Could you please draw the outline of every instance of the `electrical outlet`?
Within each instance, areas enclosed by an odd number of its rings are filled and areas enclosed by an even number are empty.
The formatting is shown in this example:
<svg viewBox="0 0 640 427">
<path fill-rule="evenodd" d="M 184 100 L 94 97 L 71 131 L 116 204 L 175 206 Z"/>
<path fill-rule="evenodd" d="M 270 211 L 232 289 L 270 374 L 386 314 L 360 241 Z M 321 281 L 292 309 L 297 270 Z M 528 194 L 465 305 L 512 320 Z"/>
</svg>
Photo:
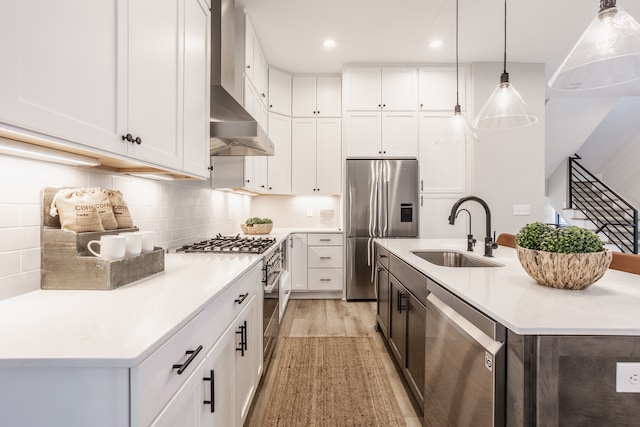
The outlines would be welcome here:
<svg viewBox="0 0 640 427">
<path fill-rule="evenodd" d="M 530 215 L 531 213 L 531 205 L 513 205 L 513 215 L 516 216 L 523 216 Z"/>
<path fill-rule="evenodd" d="M 313 215 L 313 209 L 311 208 L 307 208 L 307 217 L 312 217 Z"/>
<path fill-rule="evenodd" d="M 618 362 L 616 365 L 616 392 L 635 393 L 640 393 L 640 363 L 622 362 Z"/>
</svg>

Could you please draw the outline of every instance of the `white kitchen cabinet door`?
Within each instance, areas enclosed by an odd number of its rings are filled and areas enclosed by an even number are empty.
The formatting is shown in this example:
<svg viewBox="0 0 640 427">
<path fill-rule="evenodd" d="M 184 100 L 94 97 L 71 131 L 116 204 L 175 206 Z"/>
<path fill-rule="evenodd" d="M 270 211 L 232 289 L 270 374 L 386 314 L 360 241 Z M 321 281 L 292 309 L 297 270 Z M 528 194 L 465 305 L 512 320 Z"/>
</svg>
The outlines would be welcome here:
<svg viewBox="0 0 640 427">
<path fill-rule="evenodd" d="M 235 418 L 234 407 L 234 397 L 233 386 L 234 382 L 235 332 L 234 327 L 229 327 L 215 344 L 206 357 L 201 381 L 204 381 L 203 396 L 202 426 L 233 426 Z M 205 401 L 212 402 L 204 404 Z"/>
<path fill-rule="evenodd" d="M 183 26 L 179 19 L 183 14 L 179 9 L 180 3 L 168 0 L 157 1 L 151 0 L 141 0 L 128 2 L 128 55 L 127 60 L 129 65 L 128 82 L 128 121 L 127 132 L 135 138 L 140 138 L 140 143 L 129 142 L 129 155 L 157 164 L 179 169 L 182 167 L 182 136 L 177 122 L 182 113 L 181 83 L 183 78 L 181 67 L 183 48 L 178 44 Z M 149 10 L 153 10 L 153 19 L 149 19 Z"/>
<path fill-rule="evenodd" d="M 451 117 L 451 113 L 420 113 L 420 189 L 420 193 L 453 194 L 464 194 L 466 190 L 467 173 L 466 172 L 467 164 L 466 160 L 468 147 L 464 144 L 454 145 L 439 145 L 434 143 L 442 133 Z"/>
<path fill-rule="evenodd" d="M 292 77 L 288 74 L 282 72 L 271 68 L 269 72 L 268 84 L 269 88 L 269 112 L 291 116 L 292 94 Z"/>
<path fill-rule="evenodd" d="M 255 75 L 258 75 L 254 71 L 256 67 L 254 64 L 255 36 L 252 26 L 247 16 L 245 15 L 243 16 L 244 24 L 244 74 L 252 83 L 255 79 Z"/>
<path fill-rule="evenodd" d="M 292 240 L 291 253 L 291 286 L 292 292 L 302 292 L 307 291 L 307 234 L 301 234 L 295 233 L 291 235 Z"/>
<path fill-rule="evenodd" d="M 315 117 L 317 114 L 316 103 L 317 105 L 317 81 L 315 76 L 293 76 L 292 81 L 292 117 Z"/>
<path fill-rule="evenodd" d="M 382 112 L 382 156 L 405 157 L 417 158 L 419 154 L 419 146 L 418 148 L 419 138 L 418 113 L 414 112 Z"/>
<path fill-rule="evenodd" d="M 317 76 L 316 88 L 317 92 L 316 97 L 316 109 L 318 117 L 341 117 L 342 115 L 341 101 L 342 97 L 341 78 L 340 76 Z"/>
<path fill-rule="evenodd" d="M 185 0 L 184 71 L 184 115 L 183 136 L 184 170 L 197 176 L 205 178 L 209 175 L 208 167 L 210 166 L 209 145 L 209 113 L 210 105 L 209 98 L 210 76 L 210 10 L 202 0 Z"/>
<path fill-rule="evenodd" d="M 364 67 L 360 68 L 348 68 L 344 74 L 344 106 L 346 111 L 379 111 L 382 105 L 381 84 L 381 69 L 374 67 Z"/>
<path fill-rule="evenodd" d="M 203 405 L 204 400 L 202 382 L 205 375 L 205 361 L 204 358 L 194 370 L 184 384 L 165 407 L 156 419 L 152 422 L 151 427 L 157 427 L 192 426 L 198 426 L 202 425 Z"/>
<path fill-rule="evenodd" d="M 442 111 L 453 111 L 456 104 L 456 67 L 423 67 L 419 69 L 419 110 Z M 466 110 L 466 84 L 465 71 L 464 67 L 459 67 L 459 102 L 462 110 Z"/>
<path fill-rule="evenodd" d="M 417 111 L 418 107 L 418 75 L 417 68 L 410 67 L 404 68 L 392 68 L 381 68 L 381 98 L 383 111 Z"/>
<path fill-rule="evenodd" d="M 292 193 L 298 195 L 303 195 L 316 194 L 316 130 L 317 119 L 310 118 L 304 119 L 294 119 L 292 121 Z"/>
<path fill-rule="evenodd" d="M 256 364 L 255 357 L 263 357 L 262 351 L 259 352 L 252 339 L 253 334 L 258 333 L 257 324 L 254 313 L 256 309 L 256 297 L 253 297 L 237 318 L 232 326 L 235 330 L 235 347 L 234 370 L 235 378 L 234 382 L 235 394 L 235 426 L 243 426 L 249 410 L 257 385 L 257 381 L 255 369 Z M 260 327 L 259 334 L 263 333 Z"/>
<path fill-rule="evenodd" d="M 126 128 L 127 65 L 126 60 L 127 28 L 121 25 L 126 18 L 126 0 L 99 0 L 88 2 L 81 0 L 54 2 L 46 0 L 7 0 L 0 2 L 0 50 L 3 60 L 0 69 L 0 91 L 2 98 L 0 105 L 0 125 L 5 124 L 121 154 L 126 153 L 127 146 L 120 138 Z"/>
<path fill-rule="evenodd" d="M 345 149 L 346 157 L 363 157 L 378 156 L 382 155 L 382 136 L 381 132 L 382 118 L 380 111 L 359 111 L 357 112 L 345 112 Z"/>
<path fill-rule="evenodd" d="M 269 113 L 269 136 L 275 147 L 275 152 L 273 156 L 267 157 L 268 165 L 268 193 L 273 194 L 291 194 L 291 118 L 277 114 Z"/>
<path fill-rule="evenodd" d="M 327 195 L 341 195 L 341 173 L 342 169 L 341 162 L 342 158 L 341 147 L 341 119 L 317 119 L 316 142 L 316 194 Z"/>
</svg>

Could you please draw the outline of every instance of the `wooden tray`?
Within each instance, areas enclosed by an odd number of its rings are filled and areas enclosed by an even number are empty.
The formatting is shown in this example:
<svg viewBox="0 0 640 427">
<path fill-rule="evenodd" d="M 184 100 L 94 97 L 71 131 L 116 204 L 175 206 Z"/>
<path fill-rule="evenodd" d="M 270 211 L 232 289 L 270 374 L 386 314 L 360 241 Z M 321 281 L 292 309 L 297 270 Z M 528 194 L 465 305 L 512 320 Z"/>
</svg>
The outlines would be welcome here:
<svg viewBox="0 0 640 427">
<path fill-rule="evenodd" d="M 158 246 L 151 252 L 114 261 L 106 260 L 93 256 L 87 249 L 88 242 L 92 240 L 100 240 L 100 236 L 138 230 L 137 228 L 119 229 L 100 232 L 77 233 L 60 229 L 60 224 L 56 221 L 58 217 L 53 218 L 48 213 L 52 195 L 58 190 L 54 188 L 46 188 L 43 193 L 43 222 L 41 230 L 42 289 L 64 289 L 111 290 L 157 273 L 164 271 L 164 249 Z"/>
</svg>

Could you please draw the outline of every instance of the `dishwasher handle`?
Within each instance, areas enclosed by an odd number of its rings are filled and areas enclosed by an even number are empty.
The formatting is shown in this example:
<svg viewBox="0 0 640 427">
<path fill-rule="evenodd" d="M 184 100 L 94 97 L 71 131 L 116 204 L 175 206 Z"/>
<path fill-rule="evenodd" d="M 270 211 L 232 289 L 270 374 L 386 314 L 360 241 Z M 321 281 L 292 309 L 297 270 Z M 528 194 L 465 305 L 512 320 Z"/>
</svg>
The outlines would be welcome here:
<svg viewBox="0 0 640 427">
<path fill-rule="evenodd" d="M 427 296 L 427 301 L 443 316 L 448 319 L 449 322 L 456 325 L 460 329 L 467 335 L 483 347 L 487 351 L 494 355 L 498 353 L 504 344 L 504 342 L 496 341 L 477 327 L 463 316 L 432 293 Z"/>
</svg>

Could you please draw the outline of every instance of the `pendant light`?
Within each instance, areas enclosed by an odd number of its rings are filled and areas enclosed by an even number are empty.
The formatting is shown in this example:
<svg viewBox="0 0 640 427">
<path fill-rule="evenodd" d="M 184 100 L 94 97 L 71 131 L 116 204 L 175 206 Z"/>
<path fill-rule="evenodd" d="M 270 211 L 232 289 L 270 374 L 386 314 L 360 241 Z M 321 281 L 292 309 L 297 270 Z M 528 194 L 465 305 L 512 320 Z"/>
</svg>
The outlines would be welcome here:
<svg viewBox="0 0 640 427">
<path fill-rule="evenodd" d="M 549 86 L 554 89 L 563 90 L 584 90 L 602 88 L 632 81 L 640 78 L 640 26 L 632 16 L 620 8 L 616 7 L 616 0 L 600 0 L 600 9 L 597 15 L 592 21 L 573 48 L 549 81 Z"/>
<path fill-rule="evenodd" d="M 494 130 L 516 128 L 531 125 L 537 121 L 537 117 L 528 112 L 525 102 L 517 91 L 509 81 L 509 75 L 506 70 L 506 46 L 507 24 L 507 4 L 505 0 L 504 11 L 504 50 L 503 71 L 500 77 L 500 82 L 480 111 L 473 123 L 473 128 L 488 130 Z"/>
<path fill-rule="evenodd" d="M 456 44 L 455 48 L 456 54 L 456 103 L 453 116 L 449 120 L 444 131 L 436 141 L 436 144 L 443 145 L 454 145 L 469 144 L 475 141 L 477 137 L 468 123 L 461 111 L 461 107 L 459 101 L 459 73 L 458 50 L 458 0 L 456 0 Z"/>
</svg>

